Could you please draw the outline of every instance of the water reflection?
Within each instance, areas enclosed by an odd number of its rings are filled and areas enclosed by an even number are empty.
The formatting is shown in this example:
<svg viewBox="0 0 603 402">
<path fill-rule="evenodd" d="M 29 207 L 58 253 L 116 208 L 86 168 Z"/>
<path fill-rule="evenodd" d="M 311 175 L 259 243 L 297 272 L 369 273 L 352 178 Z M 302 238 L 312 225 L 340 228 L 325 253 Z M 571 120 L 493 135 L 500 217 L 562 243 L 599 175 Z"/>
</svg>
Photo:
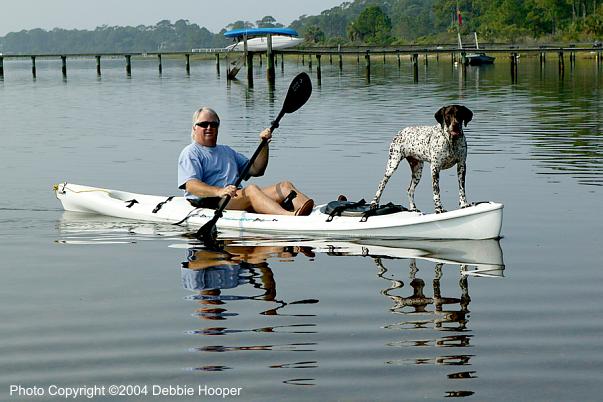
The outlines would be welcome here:
<svg viewBox="0 0 603 402">
<path fill-rule="evenodd" d="M 423 349 L 434 348 L 437 356 L 425 357 L 428 352 L 421 352 L 419 356 L 411 359 L 393 360 L 386 362 L 392 365 L 408 364 L 454 366 L 447 378 L 455 380 L 463 380 L 477 378 L 477 371 L 464 368 L 471 365 L 472 354 L 468 353 L 473 335 L 468 327 L 469 306 L 471 299 L 469 295 L 468 275 L 461 275 L 459 282 L 459 295 L 453 297 L 443 295 L 441 285 L 443 263 L 437 262 L 434 269 L 435 273 L 432 283 L 432 297 L 426 294 L 426 281 L 418 276 L 417 260 L 411 259 L 409 265 L 409 293 L 406 297 L 398 294 L 404 286 L 404 281 L 385 277 L 390 271 L 384 264 L 381 258 L 376 258 L 375 262 L 378 267 L 378 275 L 390 284 L 380 292 L 393 303 L 389 310 L 394 314 L 402 316 L 404 320 L 386 325 L 386 329 L 398 331 L 403 339 L 386 345 L 395 348 L 419 347 Z M 461 397 L 473 395 L 474 391 L 456 390 L 446 392 L 446 397 Z M 451 354 L 440 352 L 440 348 L 460 348 L 468 351 Z M 418 330 L 419 338 L 407 339 L 410 330 Z M 469 273 L 467 264 L 460 264 L 461 273 Z M 499 271 L 489 271 L 494 274 Z M 435 329 L 430 333 L 429 329 Z"/>
<path fill-rule="evenodd" d="M 319 303 L 316 299 L 289 301 L 277 298 L 277 282 L 268 262 L 273 261 L 293 263 L 296 258 L 313 260 L 317 253 L 335 257 L 356 256 L 369 258 L 377 269 L 376 275 L 385 282 L 379 293 L 391 301 L 390 312 L 396 317 L 401 316 L 404 320 L 386 324 L 383 328 L 388 331 L 394 331 L 400 339 L 386 344 L 387 348 L 413 350 L 418 355 L 411 359 L 387 360 L 386 364 L 393 367 L 406 364 L 450 366 L 455 368 L 446 373 L 446 378 L 453 380 L 469 380 L 477 377 L 477 372 L 464 367 L 471 365 L 472 354 L 465 352 L 431 354 L 431 349 L 466 349 L 471 347 L 472 334 L 469 328 L 469 276 L 503 276 L 504 265 L 500 245 L 497 240 L 479 241 L 379 241 L 351 242 L 266 240 L 227 241 L 224 251 L 216 252 L 195 245 L 187 250 L 187 259 L 181 266 L 183 287 L 196 293 L 188 298 L 199 305 L 194 315 L 203 320 L 226 320 L 235 318 L 241 313 L 229 312 L 229 306 L 235 307 L 233 302 L 244 300 L 276 303 L 277 307 L 268 309 L 260 308 L 259 314 L 303 317 L 305 321 L 284 325 L 244 329 L 233 329 L 226 323 L 221 327 L 211 326 L 189 331 L 193 335 L 212 336 L 234 336 L 238 340 L 249 342 L 249 338 L 238 336 L 245 333 L 280 334 L 295 334 L 296 343 L 247 343 L 243 345 L 205 344 L 193 350 L 200 353 L 262 351 L 282 354 L 293 351 L 307 354 L 308 358 L 282 363 L 269 363 L 268 368 L 303 369 L 312 374 L 303 377 L 283 380 L 285 384 L 314 385 L 318 376 L 314 371 L 320 367 L 320 360 L 314 358 L 321 345 L 317 340 L 319 315 L 315 307 L 304 307 L 302 314 L 290 314 L 280 310 L 296 304 L 311 305 Z M 456 295 L 444 294 L 441 284 L 445 264 L 457 264 L 461 272 Z M 406 295 L 401 294 L 405 285 L 403 280 L 396 278 L 396 270 L 387 267 L 391 262 L 408 261 L 409 273 L 409 288 Z M 420 277 L 417 261 L 433 265 L 435 274 L 432 283 L 432 295 L 427 294 L 426 281 Z M 234 368 L 213 362 L 196 368 L 202 371 L 219 371 Z M 446 392 L 446 397 L 461 397 L 473 395 L 473 391 L 455 389 Z M 246 296 L 237 296 L 223 291 L 244 288 Z"/>
<path fill-rule="evenodd" d="M 187 250 L 187 260 L 182 263 L 181 274 L 183 287 L 196 293 L 187 299 L 195 301 L 198 305 L 193 315 L 202 320 L 225 320 L 236 316 L 240 313 L 228 312 L 228 305 L 236 301 L 260 301 L 269 303 L 271 307 L 260 311 L 259 315 L 301 318 L 305 320 L 316 315 L 312 313 L 294 313 L 286 311 L 288 306 L 299 305 L 311 305 L 320 302 L 314 299 L 287 301 L 277 298 L 277 290 L 273 272 L 268 265 L 268 260 L 292 261 L 299 253 L 313 259 L 315 255 L 311 248 L 294 246 L 285 247 L 273 246 L 238 246 L 226 245 L 222 251 L 208 250 L 202 247 L 192 247 Z M 238 335 L 248 333 L 277 334 L 290 336 L 316 334 L 316 324 L 312 322 L 298 322 L 292 324 L 242 329 L 235 329 L 224 326 L 211 326 L 189 331 L 193 335 L 213 336 Z M 223 344 L 202 345 L 192 350 L 195 352 L 207 353 L 222 352 L 315 352 L 317 343 L 311 340 L 303 342 L 279 343 L 258 343 L 230 346 Z M 268 367 L 272 369 L 313 369 L 318 367 L 318 360 L 303 360 L 280 363 L 272 363 Z M 282 382 L 292 385 L 314 385 L 315 378 L 288 378 Z M 223 371 L 233 367 L 216 364 L 206 364 L 194 369 L 202 371 Z M 239 286 L 250 287 L 248 295 L 223 294 L 224 290 L 234 289 Z"/>
<path fill-rule="evenodd" d="M 324 351 L 333 348 L 338 360 L 348 361 L 345 343 L 349 329 L 329 326 L 331 317 L 351 311 L 358 317 L 358 310 L 364 308 L 381 321 L 376 325 L 365 317 L 350 324 L 354 331 L 365 331 L 358 346 L 376 356 L 368 364 L 393 370 L 410 367 L 436 367 L 441 376 L 438 384 L 446 385 L 444 397 L 461 397 L 473 395 L 472 381 L 479 376 L 473 361 L 478 352 L 473 346 L 475 337 L 470 324 L 470 278 L 502 278 L 505 267 L 499 240 L 469 241 L 364 240 L 350 241 L 270 239 L 247 238 L 227 239 L 222 251 L 208 250 L 184 237 L 168 225 L 141 224 L 126 220 L 66 212 L 59 223 L 60 243 L 67 245 L 97 245 L 101 247 L 129 247 L 131 243 L 168 240 L 171 248 L 185 252 L 184 261 L 179 261 L 179 271 L 182 287 L 191 293 L 184 298 L 192 305 L 190 313 L 196 324 L 185 332 L 195 340 L 189 350 L 198 361 L 189 367 L 192 372 L 217 373 L 233 370 L 244 371 L 250 363 L 255 371 L 278 369 L 280 381 L 287 385 L 310 386 L 321 384 L 333 363 Z M 331 266 L 348 259 L 350 270 L 358 264 L 375 272 L 367 275 L 378 281 L 360 282 L 357 277 L 342 278 Z M 293 292 L 278 282 L 279 275 L 288 278 L 282 271 L 291 267 L 300 271 L 294 274 L 296 283 L 321 282 L 321 286 L 298 286 Z M 343 295 L 354 294 L 354 302 L 342 301 L 337 289 L 343 280 L 347 287 Z M 387 305 L 367 301 L 371 296 L 387 301 Z M 304 277 L 305 272 L 314 270 L 319 274 Z"/>
</svg>

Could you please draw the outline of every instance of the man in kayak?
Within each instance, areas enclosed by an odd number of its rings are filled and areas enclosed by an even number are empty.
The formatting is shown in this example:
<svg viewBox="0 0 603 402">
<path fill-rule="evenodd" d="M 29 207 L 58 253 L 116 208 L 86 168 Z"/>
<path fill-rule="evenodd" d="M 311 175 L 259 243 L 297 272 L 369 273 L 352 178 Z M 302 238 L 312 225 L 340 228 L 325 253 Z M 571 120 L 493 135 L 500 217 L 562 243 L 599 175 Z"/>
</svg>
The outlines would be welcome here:
<svg viewBox="0 0 603 402">
<path fill-rule="evenodd" d="M 271 186 L 261 188 L 253 184 L 237 189 L 233 184 L 250 159 L 224 145 L 218 145 L 217 141 L 220 119 L 213 109 L 203 106 L 193 114 L 191 137 L 193 141 L 181 151 L 178 162 L 178 187 L 185 191 L 185 196 L 194 207 L 217 208 L 221 198 L 227 195 L 231 197 L 226 209 L 241 210 L 265 214 L 290 215 L 309 215 L 314 205 L 314 201 L 302 193 L 289 181 L 283 181 Z M 249 170 L 251 176 L 262 176 L 266 169 L 269 157 L 268 143 L 262 150 Z M 260 132 L 260 139 L 271 140 L 272 134 L 269 128 Z"/>
</svg>

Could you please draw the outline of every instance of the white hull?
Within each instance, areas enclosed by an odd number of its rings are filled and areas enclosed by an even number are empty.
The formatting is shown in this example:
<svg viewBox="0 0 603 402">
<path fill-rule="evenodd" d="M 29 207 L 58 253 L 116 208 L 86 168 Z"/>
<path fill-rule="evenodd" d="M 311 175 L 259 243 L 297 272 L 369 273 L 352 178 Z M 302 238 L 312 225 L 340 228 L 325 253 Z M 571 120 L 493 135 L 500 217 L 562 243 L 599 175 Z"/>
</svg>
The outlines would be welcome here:
<svg viewBox="0 0 603 402">
<path fill-rule="evenodd" d="M 243 211 L 224 211 L 223 217 L 218 220 L 217 227 L 220 231 L 229 236 L 257 233 L 280 236 L 319 237 L 342 239 L 356 238 L 369 239 L 484 239 L 499 238 L 501 233 L 503 204 L 489 202 L 440 214 L 425 214 L 418 212 L 401 212 L 393 214 L 371 217 L 365 222 L 361 222 L 359 217 L 336 217 L 330 222 L 325 221 L 328 215 L 323 213 L 325 205 L 318 205 L 309 216 L 262 215 Z M 174 197 L 165 203 L 168 197 L 147 195 L 65 183 L 56 186 L 56 195 L 66 211 L 85 212 L 149 222 L 176 223 L 189 216 L 185 225 L 199 227 L 213 217 L 214 211 L 210 209 L 195 209 L 182 197 Z M 157 212 L 153 212 L 161 203 L 161 207 Z"/>
<path fill-rule="evenodd" d="M 272 49 L 275 50 L 283 49 L 297 46 L 302 43 L 305 39 L 288 36 L 278 35 L 272 35 Z M 255 37 L 247 40 L 248 47 L 248 51 L 257 52 L 267 50 L 267 37 Z M 242 41 L 226 47 L 225 49 L 231 51 L 244 51 L 244 42 Z"/>
</svg>

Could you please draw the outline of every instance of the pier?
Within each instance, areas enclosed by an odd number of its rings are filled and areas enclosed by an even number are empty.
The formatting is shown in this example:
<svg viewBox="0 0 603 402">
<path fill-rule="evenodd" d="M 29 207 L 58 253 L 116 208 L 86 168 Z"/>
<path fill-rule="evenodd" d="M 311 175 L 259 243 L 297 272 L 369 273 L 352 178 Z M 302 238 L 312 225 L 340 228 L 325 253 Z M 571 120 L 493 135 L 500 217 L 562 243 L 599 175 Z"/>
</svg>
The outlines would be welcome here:
<svg viewBox="0 0 603 402">
<path fill-rule="evenodd" d="M 221 68 L 221 59 L 225 59 L 227 79 L 234 79 L 242 66 L 246 64 L 248 84 L 253 87 L 253 66 L 256 59 L 263 65 L 263 56 L 266 52 L 266 77 L 269 82 L 274 83 L 275 77 L 274 71 L 280 57 L 281 69 L 284 70 L 284 58 L 294 56 L 301 60 L 301 64 L 312 70 L 314 60 L 316 64 L 316 79 L 320 81 L 322 76 L 323 57 L 333 64 L 333 58 L 337 59 L 338 69 L 343 70 L 345 60 L 354 60 L 358 65 L 363 58 L 365 75 L 370 80 L 372 63 L 382 58 L 384 64 L 388 58 L 397 62 L 398 68 L 401 68 L 403 56 L 411 62 L 413 78 L 416 83 L 419 79 L 419 64 L 428 65 L 430 58 L 440 63 L 443 59 L 449 59 L 451 63 L 467 68 L 463 61 L 466 54 L 474 50 L 449 46 L 425 47 L 412 46 L 394 47 L 328 47 L 296 48 L 258 52 L 235 52 L 224 49 L 194 49 L 190 51 L 174 52 L 83 53 L 63 54 L 0 54 L 0 80 L 4 80 L 5 70 L 10 67 L 5 61 L 31 59 L 32 78 L 37 78 L 36 60 L 45 59 L 61 60 L 61 73 L 65 79 L 68 74 L 68 59 L 92 58 L 96 60 L 96 75 L 102 76 L 102 58 L 123 58 L 125 74 L 132 76 L 132 58 L 154 58 L 157 62 L 159 75 L 163 73 L 163 61 L 165 57 L 183 59 L 183 72 L 189 76 L 191 69 L 191 58 L 214 58 L 218 75 Z M 577 54 L 582 53 L 593 54 L 596 63 L 599 68 L 603 61 L 603 49 L 599 46 L 580 46 L 570 45 L 566 47 L 548 46 L 529 47 L 502 45 L 480 47 L 479 52 L 495 56 L 497 64 L 508 60 L 510 67 L 510 78 L 512 82 L 518 82 L 518 60 L 521 54 L 539 57 L 542 69 L 547 59 L 552 57 L 558 60 L 558 70 L 560 75 L 564 75 L 566 58 L 572 69 L 575 64 Z"/>
</svg>

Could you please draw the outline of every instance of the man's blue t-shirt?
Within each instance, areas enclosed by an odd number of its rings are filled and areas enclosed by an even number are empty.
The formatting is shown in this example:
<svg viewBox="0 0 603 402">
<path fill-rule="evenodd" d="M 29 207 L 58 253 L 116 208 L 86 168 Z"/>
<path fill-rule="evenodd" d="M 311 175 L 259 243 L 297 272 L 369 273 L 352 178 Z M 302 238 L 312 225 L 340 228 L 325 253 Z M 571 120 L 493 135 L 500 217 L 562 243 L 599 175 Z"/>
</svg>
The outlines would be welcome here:
<svg viewBox="0 0 603 402">
<path fill-rule="evenodd" d="M 182 149 L 178 162 L 178 188 L 185 190 L 185 183 L 191 179 L 197 179 L 211 186 L 224 187 L 235 183 L 240 171 L 246 166 L 249 159 L 225 145 L 217 145 L 214 147 L 206 147 L 194 142 Z M 198 197 L 185 191 L 185 197 L 191 199 L 197 199 Z"/>
</svg>

